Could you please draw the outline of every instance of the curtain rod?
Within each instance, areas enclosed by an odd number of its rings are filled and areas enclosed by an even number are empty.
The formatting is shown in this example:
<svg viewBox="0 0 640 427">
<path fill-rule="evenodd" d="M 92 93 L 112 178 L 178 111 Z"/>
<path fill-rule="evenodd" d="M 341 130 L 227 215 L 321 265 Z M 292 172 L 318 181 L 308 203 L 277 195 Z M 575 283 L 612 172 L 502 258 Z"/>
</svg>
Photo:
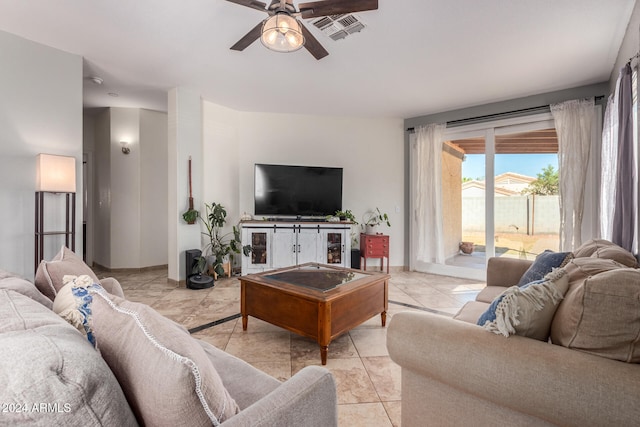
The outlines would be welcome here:
<svg viewBox="0 0 640 427">
<path fill-rule="evenodd" d="M 524 113 L 539 113 L 550 112 L 550 105 L 541 105 L 543 106 L 532 107 L 504 112 L 485 115 L 468 118 L 449 121 L 446 122 L 446 127 L 449 128 L 469 124 L 485 122 L 491 120 L 520 116 Z M 594 96 L 594 102 L 605 98 L 604 95 Z M 414 126 L 406 129 L 407 132 L 414 132 L 415 130 Z M 638 56 L 640 56 L 639 52 Z"/>
</svg>

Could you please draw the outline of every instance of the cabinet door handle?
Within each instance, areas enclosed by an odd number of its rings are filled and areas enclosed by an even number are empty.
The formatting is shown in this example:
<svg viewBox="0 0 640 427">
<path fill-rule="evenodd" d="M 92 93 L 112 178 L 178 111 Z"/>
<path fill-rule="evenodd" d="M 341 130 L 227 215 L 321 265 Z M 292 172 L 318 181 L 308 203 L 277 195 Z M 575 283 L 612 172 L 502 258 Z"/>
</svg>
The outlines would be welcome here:
<svg viewBox="0 0 640 427">
<path fill-rule="evenodd" d="M 295 253 L 296 251 L 296 246 L 294 243 L 292 252 Z"/>
<path fill-rule="evenodd" d="M 299 243 L 298 248 L 298 253 L 302 252 L 301 251 L 301 246 Z"/>
<path fill-rule="evenodd" d="M 343 243 L 342 247 L 342 251 L 344 254 L 345 250 L 345 246 Z"/>
</svg>

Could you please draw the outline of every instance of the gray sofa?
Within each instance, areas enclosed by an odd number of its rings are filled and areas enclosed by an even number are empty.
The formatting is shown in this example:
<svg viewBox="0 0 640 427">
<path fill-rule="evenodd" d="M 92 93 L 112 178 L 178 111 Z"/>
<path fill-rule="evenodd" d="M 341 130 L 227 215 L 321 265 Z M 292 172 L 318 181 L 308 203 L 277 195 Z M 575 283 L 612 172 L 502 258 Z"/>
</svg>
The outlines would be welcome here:
<svg viewBox="0 0 640 427">
<path fill-rule="evenodd" d="M 632 267 L 636 260 L 625 255 L 626 266 L 612 260 L 593 259 L 616 250 L 606 242 L 595 241 L 596 250 L 576 251 L 575 255 L 586 255 L 589 259 L 575 258 L 564 268 L 569 276 L 569 290 L 555 312 L 548 342 L 516 335 L 507 337 L 488 331 L 475 323 L 496 296 L 517 283 L 532 262 L 515 259 L 493 258 L 488 263 L 487 286 L 474 301 L 467 303 L 453 319 L 428 313 L 402 312 L 392 316 L 387 335 L 387 344 L 391 358 L 402 367 L 402 426 L 485 426 L 494 425 L 527 426 L 636 426 L 640 421 L 640 368 L 637 357 L 640 332 L 640 272 Z M 563 334 L 573 321 L 582 322 L 570 341 L 564 340 Z M 630 340 L 617 348 L 610 339 L 623 338 L 626 333 Z M 630 364 L 617 359 L 621 350 L 623 359 L 629 357 Z M 604 338 L 609 344 L 599 345 Z"/>
<path fill-rule="evenodd" d="M 126 426 L 142 424 L 143 420 L 137 419 L 118 381 L 101 355 L 80 332 L 52 311 L 52 301 L 41 294 L 31 282 L 0 270 L 0 402 L 0 425 L 69 426 L 101 425 L 108 426 Z M 220 424 L 226 426 L 337 426 L 337 402 L 335 384 L 332 376 L 326 369 L 319 367 L 306 367 L 283 383 L 267 375 L 248 364 L 206 343 L 189 337 L 201 347 L 219 375 L 225 387 L 241 411 Z M 112 279 L 102 281 L 108 291 L 120 286 Z M 192 426 L 195 421 L 186 414 L 181 425 Z M 179 411 L 184 402 L 175 401 L 175 410 Z M 157 375 L 162 379 L 163 372 L 158 368 Z"/>
</svg>

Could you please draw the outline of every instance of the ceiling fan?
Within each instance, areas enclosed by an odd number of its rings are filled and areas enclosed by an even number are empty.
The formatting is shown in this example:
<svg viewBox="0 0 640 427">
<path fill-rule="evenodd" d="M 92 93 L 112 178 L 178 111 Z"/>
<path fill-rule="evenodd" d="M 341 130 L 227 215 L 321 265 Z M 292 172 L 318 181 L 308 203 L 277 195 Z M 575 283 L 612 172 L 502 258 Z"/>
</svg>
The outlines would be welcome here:
<svg viewBox="0 0 640 427">
<path fill-rule="evenodd" d="M 298 17 L 305 19 L 333 15 L 337 15 L 378 9 L 378 0 L 326 0 L 303 3 L 298 4 L 298 10 L 293 4 L 293 0 L 272 0 L 268 8 L 266 3 L 256 0 L 226 0 L 230 2 L 268 13 L 269 17 L 258 24 L 230 48 L 241 52 L 259 38 L 264 45 L 269 49 L 281 52 L 289 52 L 297 50 L 304 46 L 318 61 L 329 54 L 318 41 L 298 19 Z"/>
</svg>

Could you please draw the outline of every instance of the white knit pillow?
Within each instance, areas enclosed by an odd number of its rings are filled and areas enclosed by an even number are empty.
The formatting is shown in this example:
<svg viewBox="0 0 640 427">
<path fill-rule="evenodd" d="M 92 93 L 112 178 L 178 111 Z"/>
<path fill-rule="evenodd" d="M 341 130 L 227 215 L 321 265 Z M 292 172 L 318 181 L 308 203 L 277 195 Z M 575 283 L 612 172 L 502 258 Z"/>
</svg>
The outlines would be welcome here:
<svg viewBox="0 0 640 427">
<path fill-rule="evenodd" d="M 548 340 L 552 321 L 557 307 L 567 291 L 568 287 L 568 276 L 564 269 L 557 269 L 545 276 L 544 280 L 530 283 L 521 287 L 513 286 L 509 288 L 494 300 L 489 310 L 494 312 L 485 313 L 481 318 L 491 318 L 480 325 L 494 333 L 503 335 L 507 337 L 514 334 L 544 341 Z"/>
</svg>

